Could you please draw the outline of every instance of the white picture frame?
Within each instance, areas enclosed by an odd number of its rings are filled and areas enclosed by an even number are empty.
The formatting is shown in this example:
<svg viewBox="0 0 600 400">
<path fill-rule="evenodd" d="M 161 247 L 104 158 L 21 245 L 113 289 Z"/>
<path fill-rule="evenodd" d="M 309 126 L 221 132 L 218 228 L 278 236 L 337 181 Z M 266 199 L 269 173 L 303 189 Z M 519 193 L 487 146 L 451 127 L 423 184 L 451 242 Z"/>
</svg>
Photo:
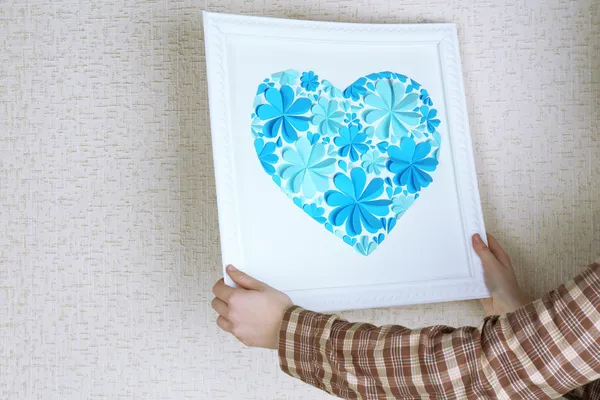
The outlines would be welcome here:
<svg viewBox="0 0 600 400">
<path fill-rule="evenodd" d="M 479 232 L 485 240 L 485 230 L 476 177 L 460 61 L 457 33 L 454 24 L 362 24 L 301 21 L 203 12 L 211 126 L 223 267 L 230 264 L 288 294 L 297 305 L 316 311 L 333 311 L 471 299 L 488 297 L 480 260 L 471 247 L 471 235 Z M 402 216 L 395 228 L 369 257 L 360 254 L 312 220 L 287 198 L 262 169 L 253 145 L 250 113 L 257 107 L 253 101 L 262 78 L 291 68 L 300 71 L 314 70 L 341 90 L 351 84 L 353 77 L 364 76 L 367 72 L 393 71 L 419 81 L 429 89 L 438 111 L 441 145 L 435 157 L 439 162 L 434 181 Z M 235 285 L 224 272 L 227 285 Z"/>
</svg>

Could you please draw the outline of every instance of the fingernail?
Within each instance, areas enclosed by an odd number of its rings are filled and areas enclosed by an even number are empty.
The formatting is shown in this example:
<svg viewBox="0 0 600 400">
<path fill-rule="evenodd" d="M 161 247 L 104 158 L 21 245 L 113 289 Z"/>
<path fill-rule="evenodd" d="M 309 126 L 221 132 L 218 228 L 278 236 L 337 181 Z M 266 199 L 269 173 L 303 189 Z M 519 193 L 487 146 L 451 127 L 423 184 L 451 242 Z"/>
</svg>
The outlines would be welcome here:
<svg viewBox="0 0 600 400">
<path fill-rule="evenodd" d="M 475 234 L 473 237 L 474 242 L 477 243 L 481 243 L 483 242 L 480 235 L 479 234 Z"/>
<path fill-rule="evenodd" d="M 237 272 L 238 270 L 232 265 L 228 265 L 227 268 L 228 271 L 233 272 Z"/>
</svg>

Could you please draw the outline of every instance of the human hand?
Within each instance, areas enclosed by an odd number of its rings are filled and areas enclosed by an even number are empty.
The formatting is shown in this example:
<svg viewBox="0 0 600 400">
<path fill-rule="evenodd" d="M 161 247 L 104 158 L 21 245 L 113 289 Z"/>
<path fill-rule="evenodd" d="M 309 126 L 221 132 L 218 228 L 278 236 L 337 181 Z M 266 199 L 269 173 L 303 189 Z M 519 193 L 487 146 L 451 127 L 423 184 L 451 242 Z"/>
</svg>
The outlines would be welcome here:
<svg viewBox="0 0 600 400">
<path fill-rule="evenodd" d="M 212 302 L 213 309 L 218 313 L 217 324 L 220 328 L 232 334 L 244 344 L 248 346 L 274 349 L 278 347 L 279 330 L 285 311 L 294 304 L 286 294 L 275 289 L 266 284 L 255 279 L 231 266 L 227 266 L 227 271 L 232 280 L 241 287 L 237 288 L 228 287 L 221 278 L 214 286 L 213 291 L 215 297 Z"/>
<path fill-rule="evenodd" d="M 484 267 L 484 277 L 486 285 L 491 296 L 491 298 L 479 299 L 487 315 L 499 315 L 515 311 L 528 303 L 526 299 L 518 285 L 511 262 L 509 257 L 497 240 L 492 235 L 487 233 L 489 247 L 484 243 L 479 234 L 475 234 L 472 239 L 474 249 L 481 259 Z"/>
</svg>

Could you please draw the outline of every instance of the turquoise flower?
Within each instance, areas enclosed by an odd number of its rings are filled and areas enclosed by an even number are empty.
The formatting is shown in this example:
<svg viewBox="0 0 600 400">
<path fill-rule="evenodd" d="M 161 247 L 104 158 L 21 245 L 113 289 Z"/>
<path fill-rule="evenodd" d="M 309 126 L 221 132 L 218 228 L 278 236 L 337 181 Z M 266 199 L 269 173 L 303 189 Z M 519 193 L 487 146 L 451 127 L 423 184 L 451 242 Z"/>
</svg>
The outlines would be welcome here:
<svg viewBox="0 0 600 400">
<path fill-rule="evenodd" d="M 334 140 L 334 144 L 339 147 L 338 154 L 342 157 L 349 156 L 351 161 L 358 161 L 359 153 L 364 154 L 369 150 L 369 146 L 364 143 L 367 139 L 367 135 L 363 133 L 359 133 L 359 126 L 351 126 L 349 127 L 342 127 L 339 131 L 339 135 Z"/>
<path fill-rule="evenodd" d="M 308 91 L 315 91 L 315 90 L 318 86 L 318 75 L 315 75 L 313 71 L 310 71 L 302 73 L 301 80 L 301 86 L 307 90 Z"/>
<path fill-rule="evenodd" d="M 365 256 L 369 255 L 375 251 L 377 247 L 377 243 L 374 241 L 370 241 L 369 237 L 367 236 L 362 236 L 358 242 L 357 244 L 356 242 L 355 248 L 359 253 Z"/>
<path fill-rule="evenodd" d="M 333 85 L 330 81 L 326 80 L 322 80 L 322 87 L 323 91 L 331 97 L 336 98 L 341 98 L 343 97 L 343 93 Z"/>
<path fill-rule="evenodd" d="M 287 180 L 285 188 L 289 193 L 298 193 L 302 191 L 305 198 L 313 198 L 317 192 L 325 192 L 329 187 L 328 175 L 334 172 L 336 159 L 330 158 L 323 159 L 326 154 L 324 145 L 321 143 L 311 144 L 307 137 L 301 137 L 296 143 L 296 149 L 288 147 L 283 149 L 282 154 L 282 158 L 288 164 L 283 164 L 279 169 L 279 174 L 282 178 Z"/>
<path fill-rule="evenodd" d="M 427 128 L 426 124 L 421 124 L 411 129 L 411 134 L 412 134 L 414 138 L 419 139 L 423 138 L 425 133 L 427 132 Z"/>
<path fill-rule="evenodd" d="M 314 115 L 312 121 L 313 124 L 319 127 L 321 134 L 326 135 L 332 135 L 337 133 L 342 124 L 341 124 L 344 114 L 342 111 L 338 111 L 338 102 L 334 100 L 329 101 L 325 98 L 320 98 L 317 104 L 313 105 L 311 110 Z"/>
<path fill-rule="evenodd" d="M 319 207 L 315 204 L 305 204 L 302 208 L 308 215 L 318 222 L 322 224 L 326 222 L 326 217 L 324 217 L 325 210 L 323 207 Z"/>
<path fill-rule="evenodd" d="M 257 154 L 263 168 L 269 175 L 273 175 L 276 171 L 273 165 L 278 162 L 279 158 L 274 152 L 276 148 L 276 144 L 272 142 L 265 143 L 262 138 L 255 139 L 254 146 Z"/>
<path fill-rule="evenodd" d="M 390 146 L 388 149 L 389 160 L 386 165 L 389 171 L 395 174 L 393 181 L 397 186 L 406 186 L 409 193 L 415 193 L 428 186 L 433 180 L 426 171 L 430 172 L 435 170 L 439 162 L 434 157 L 428 157 L 431 150 L 431 144 L 427 142 L 416 144 L 413 138 L 407 137 L 402 139 L 400 146 Z"/>
<path fill-rule="evenodd" d="M 269 138 L 275 138 L 281 129 L 283 139 L 289 143 L 296 141 L 298 137 L 297 131 L 305 131 L 309 128 L 308 117 L 302 115 L 308 112 L 312 104 L 311 100 L 307 98 L 299 98 L 294 101 L 294 90 L 289 86 L 282 86 L 279 90 L 275 88 L 268 89 L 265 94 L 265 99 L 271 104 L 261 104 L 256 109 L 256 113 L 259 118 L 263 120 L 268 120 L 263 129 L 263 135 Z"/>
<path fill-rule="evenodd" d="M 377 137 L 381 139 L 388 139 L 392 135 L 398 139 L 407 136 L 410 131 L 409 127 L 417 126 L 422 114 L 413 111 L 417 105 L 420 94 L 414 93 L 405 95 L 406 85 L 400 82 L 392 83 L 386 80 L 379 80 L 375 87 L 375 93 L 371 93 L 365 96 L 364 102 L 372 108 L 364 111 L 363 116 L 364 120 L 369 124 L 373 124 L 379 120 L 376 130 Z"/>
<path fill-rule="evenodd" d="M 256 117 L 252 119 L 251 127 L 251 131 L 254 138 L 258 138 L 258 137 L 262 136 L 263 124 L 262 126 L 260 118 Z"/>
<path fill-rule="evenodd" d="M 338 191 L 330 190 L 325 193 L 325 200 L 328 205 L 334 208 L 329 215 L 329 222 L 334 226 L 340 226 L 345 223 L 346 233 L 350 236 L 356 236 L 361 234 L 364 228 L 371 233 L 377 232 L 382 226 L 382 222 L 377 216 L 387 216 L 391 200 L 377 199 L 384 191 L 384 181 L 380 178 L 375 178 L 366 185 L 366 174 L 362 168 L 353 168 L 350 177 L 342 173 L 334 175 L 334 183 Z"/>
<path fill-rule="evenodd" d="M 418 195 L 414 197 L 407 197 L 405 196 L 395 197 L 392 201 L 393 204 L 391 209 L 397 219 L 401 218 L 404 213 L 409 209 L 414 202 Z"/>
<path fill-rule="evenodd" d="M 361 157 L 362 162 L 361 166 L 369 173 L 372 173 L 376 175 L 380 175 L 381 171 L 385 169 L 386 165 L 386 158 L 380 156 L 380 153 L 376 150 L 372 151 L 372 152 L 365 154 Z"/>
<path fill-rule="evenodd" d="M 299 73 L 297 71 L 290 69 L 284 71 L 278 72 L 272 75 L 272 79 L 279 82 L 281 86 L 286 85 L 293 85 L 298 77 L 299 77 Z"/>
</svg>

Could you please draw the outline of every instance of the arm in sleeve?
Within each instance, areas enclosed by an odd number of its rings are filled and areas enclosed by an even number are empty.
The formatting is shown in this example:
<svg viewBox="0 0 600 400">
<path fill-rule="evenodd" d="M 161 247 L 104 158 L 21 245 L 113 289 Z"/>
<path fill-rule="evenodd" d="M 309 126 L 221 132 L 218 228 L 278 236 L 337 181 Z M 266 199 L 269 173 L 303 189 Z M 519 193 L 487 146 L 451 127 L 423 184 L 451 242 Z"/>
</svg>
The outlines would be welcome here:
<svg viewBox="0 0 600 400">
<path fill-rule="evenodd" d="M 311 312 L 298 307 L 290 308 L 285 314 L 280 331 L 279 348 L 280 365 L 284 372 L 316 387 L 343 398 L 360 398 L 367 399 L 396 398 L 419 399 L 424 397 L 444 399 L 471 398 L 547 399 L 554 398 L 600 378 L 600 265 L 594 263 L 573 280 L 513 313 L 486 318 L 480 328 L 464 327 L 456 329 L 444 326 L 436 326 L 413 330 L 400 326 L 387 326 L 377 327 L 369 324 L 349 323 L 334 316 Z"/>
</svg>

